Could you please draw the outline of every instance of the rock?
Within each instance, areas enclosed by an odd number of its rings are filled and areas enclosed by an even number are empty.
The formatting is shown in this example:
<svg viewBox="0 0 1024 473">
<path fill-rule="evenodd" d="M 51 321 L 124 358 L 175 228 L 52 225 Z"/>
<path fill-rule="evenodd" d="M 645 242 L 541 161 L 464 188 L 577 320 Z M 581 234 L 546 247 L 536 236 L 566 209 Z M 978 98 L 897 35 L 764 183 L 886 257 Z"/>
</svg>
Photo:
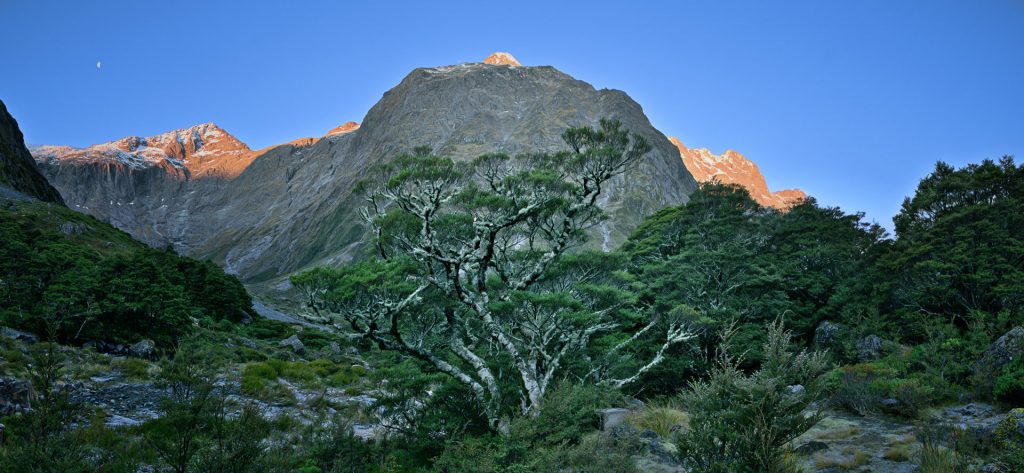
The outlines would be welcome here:
<svg viewBox="0 0 1024 473">
<path fill-rule="evenodd" d="M 891 398 L 885 398 L 880 401 L 880 404 L 884 407 L 889 409 L 893 409 L 897 407 L 899 405 L 899 401 L 895 399 Z"/>
<path fill-rule="evenodd" d="M 18 193 L 44 201 L 63 205 L 63 201 L 60 195 L 41 173 L 36 162 L 24 142 L 24 137 L 15 119 L 11 116 L 3 102 L 0 100 L 0 188 L 10 188 Z"/>
<path fill-rule="evenodd" d="M 977 390 L 986 395 L 990 393 L 993 381 L 1000 373 L 1003 367 L 1022 356 L 1024 352 L 1024 327 L 1019 326 L 1012 329 L 992 343 L 975 363 L 973 367 Z"/>
<path fill-rule="evenodd" d="M 797 395 L 802 395 L 806 392 L 804 386 L 800 385 L 792 385 L 787 387 L 792 394 Z"/>
<path fill-rule="evenodd" d="M 21 412 L 27 411 L 31 405 L 31 384 L 27 381 L 20 380 L 12 378 L 0 378 L 0 417 L 6 416 Z"/>
<path fill-rule="evenodd" d="M 597 411 L 601 418 L 601 422 L 602 430 L 606 432 L 610 432 L 615 428 L 621 426 L 625 421 L 627 416 L 630 411 L 628 409 L 618 408 L 609 408 L 607 409 L 601 409 Z"/>
<path fill-rule="evenodd" d="M 336 355 L 341 355 L 342 351 L 338 342 L 332 340 L 329 344 L 329 350 L 331 354 Z"/>
<path fill-rule="evenodd" d="M 821 347 L 827 347 L 836 341 L 838 335 L 841 330 L 841 326 L 832 322 L 826 321 L 822 321 L 815 331 L 813 340 L 815 345 Z"/>
<path fill-rule="evenodd" d="M 829 448 L 828 444 L 820 441 L 811 441 L 806 443 L 795 449 L 795 453 L 802 455 L 810 455 L 819 451 L 826 450 Z"/>
<path fill-rule="evenodd" d="M 38 336 L 31 333 L 2 326 L 0 326 L 0 336 L 29 344 L 37 343 L 39 340 Z"/>
<path fill-rule="evenodd" d="M 138 342 L 130 346 L 128 350 L 129 355 L 139 358 L 152 359 L 156 357 L 156 348 L 155 343 L 151 340 L 146 339 Z"/>
<path fill-rule="evenodd" d="M 881 355 L 882 343 L 882 339 L 875 335 L 869 335 L 861 340 L 857 345 L 858 353 L 858 359 L 862 363 L 878 359 Z"/>
<path fill-rule="evenodd" d="M 75 235 L 80 234 L 84 232 L 84 228 L 82 226 L 72 223 L 67 222 L 60 224 L 59 229 L 63 234 L 68 235 Z"/>
<path fill-rule="evenodd" d="M 295 354 L 301 354 L 305 353 L 305 346 L 297 336 L 298 335 L 292 335 L 292 336 L 280 342 L 280 345 L 284 347 L 290 347 Z"/>
<path fill-rule="evenodd" d="M 140 425 L 144 422 L 115 414 L 108 417 L 105 421 L 105 425 L 112 428 L 123 427 L 127 427 Z"/>
<path fill-rule="evenodd" d="M 254 350 L 258 348 L 258 346 L 255 341 L 252 340 L 248 338 L 243 337 L 239 339 L 239 343 L 243 346 Z"/>
</svg>

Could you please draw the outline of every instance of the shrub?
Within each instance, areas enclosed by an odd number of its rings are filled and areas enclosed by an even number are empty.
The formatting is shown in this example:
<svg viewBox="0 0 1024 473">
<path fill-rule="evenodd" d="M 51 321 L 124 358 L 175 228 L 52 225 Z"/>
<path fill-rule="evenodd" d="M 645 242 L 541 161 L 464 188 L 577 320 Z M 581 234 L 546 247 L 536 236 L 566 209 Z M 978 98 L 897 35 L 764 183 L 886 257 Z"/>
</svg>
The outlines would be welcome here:
<svg viewBox="0 0 1024 473">
<path fill-rule="evenodd" d="M 1024 358 L 1020 358 L 1004 367 L 1000 375 L 994 380 L 992 393 L 993 397 L 1001 402 L 1011 405 L 1024 405 Z"/>
<path fill-rule="evenodd" d="M 784 330 L 780 320 L 768 326 L 767 339 L 763 347 L 764 361 L 760 370 L 748 374 L 739 369 L 740 360 L 730 355 L 730 333 L 724 336 L 717 364 L 706 381 L 695 382 L 681 397 L 690 415 L 690 428 L 680 436 L 680 454 L 693 471 L 706 472 L 758 471 L 767 472 L 787 471 L 792 465 L 786 459 L 786 445 L 818 422 L 820 413 L 808 416 L 804 410 L 822 397 L 827 363 L 822 353 L 792 352 L 789 346 L 792 334 Z M 794 384 L 803 386 L 802 390 L 793 389 Z"/>
</svg>

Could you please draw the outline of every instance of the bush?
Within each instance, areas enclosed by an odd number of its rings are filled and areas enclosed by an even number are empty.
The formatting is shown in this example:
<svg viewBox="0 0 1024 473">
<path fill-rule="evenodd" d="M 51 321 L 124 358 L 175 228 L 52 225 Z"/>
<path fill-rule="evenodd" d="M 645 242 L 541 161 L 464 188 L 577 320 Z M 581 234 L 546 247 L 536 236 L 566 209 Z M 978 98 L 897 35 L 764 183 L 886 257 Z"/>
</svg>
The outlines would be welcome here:
<svg viewBox="0 0 1024 473">
<path fill-rule="evenodd" d="M 822 397 L 827 364 L 822 353 L 792 352 L 789 347 L 791 334 L 783 329 L 781 320 L 768 326 L 767 339 L 763 347 L 764 363 L 760 369 L 750 374 L 739 369 L 740 361 L 730 354 L 730 334 L 725 334 L 716 366 L 705 381 L 694 382 L 681 398 L 690 415 L 690 428 L 679 436 L 680 453 L 685 463 L 697 472 L 721 472 L 748 471 L 777 472 L 788 471 L 792 465 L 786 459 L 787 445 L 818 422 L 820 414 L 806 416 L 805 410 Z M 793 389 L 794 384 L 803 386 L 802 390 Z"/>
<path fill-rule="evenodd" d="M 994 381 L 992 394 L 994 398 L 1006 404 L 1015 406 L 1024 405 L 1024 359 L 1020 358 L 1003 368 L 1002 372 Z"/>
</svg>

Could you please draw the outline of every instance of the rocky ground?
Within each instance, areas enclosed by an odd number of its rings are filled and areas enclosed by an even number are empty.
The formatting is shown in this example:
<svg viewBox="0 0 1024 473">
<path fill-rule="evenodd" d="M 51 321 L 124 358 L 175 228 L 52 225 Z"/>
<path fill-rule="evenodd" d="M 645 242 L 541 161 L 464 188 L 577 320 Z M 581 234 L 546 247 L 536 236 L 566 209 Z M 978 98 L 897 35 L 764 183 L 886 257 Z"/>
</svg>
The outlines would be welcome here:
<svg viewBox="0 0 1024 473">
<path fill-rule="evenodd" d="M 952 433 L 976 445 L 991 444 L 996 431 L 1005 424 L 1008 414 L 988 404 L 971 403 L 934 409 L 918 421 L 913 422 L 884 415 L 857 415 L 833 409 L 813 428 L 793 441 L 796 462 L 806 472 L 864 472 L 907 473 L 921 471 L 915 462 L 931 430 Z M 107 425 L 114 428 L 138 425 L 159 415 L 158 402 L 167 392 L 149 376 L 155 368 L 153 363 L 134 357 L 96 353 L 94 346 L 86 349 L 65 348 L 81 364 L 69 373 L 67 385 L 74 400 L 102 411 Z M 321 386 L 312 387 L 282 379 L 276 380 L 280 395 L 272 399 L 247 394 L 241 389 L 238 367 L 228 367 L 217 382 L 220 395 L 237 405 L 252 404 L 268 419 L 286 416 L 306 424 L 324 421 L 326 417 L 340 412 L 352 420 L 354 434 L 365 439 L 386 435 L 386 430 L 375 422 L 372 410 L 378 387 L 355 390 Z M 674 457 L 676 449 L 669 439 L 660 437 L 652 431 L 636 429 L 623 420 L 621 425 L 607 430 L 609 435 L 639 441 L 643 453 L 633 457 L 637 465 L 644 472 L 678 473 L 687 471 Z M 27 408 L 29 387 L 25 381 L 0 373 L 0 415 Z M 27 347 L 37 340 L 29 334 L 0 327 L 0 339 L 6 348 L 0 352 L 0 368 L 5 368 L 18 353 L 28 353 Z M 289 351 L 302 352 L 304 347 L 292 346 L 296 341 L 282 340 L 276 343 Z M 1024 438 L 1024 412 L 1015 426 Z M 979 461 L 975 466 L 983 472 L 986 465 Z M 628 419 L 628 410 L 623 411 L 622 419 Z M 133 347 L 126 347 L 123 351 L 133 353 Z"/>
</svg>

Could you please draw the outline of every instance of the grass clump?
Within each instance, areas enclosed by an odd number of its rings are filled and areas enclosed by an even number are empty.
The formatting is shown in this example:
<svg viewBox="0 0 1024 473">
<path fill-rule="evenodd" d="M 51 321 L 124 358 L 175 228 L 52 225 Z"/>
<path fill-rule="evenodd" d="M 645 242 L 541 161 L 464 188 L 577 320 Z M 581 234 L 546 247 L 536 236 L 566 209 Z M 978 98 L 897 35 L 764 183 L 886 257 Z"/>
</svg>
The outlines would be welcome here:
<svg viewBox="0 0 1024 473">
<path fill-rule="evenodd" d="M 900 445 L 889 446 L 884 452 L 882 457 L 888 460 L 896 462 L 905 462 L 910 459 L 910 455 L 906 446 Z"/>
<path fill-rule="evenodd" d="M 664 438 L 681 429 L 685 429 L 689 427 L 689 415 L 685 412 L 668 403 L 651 405 L 630 413 L 628 423 L 640 430 L 650 430 Z"/>
<path fill-rule="evenodd" d="M 869 461 L 869 456 L 865 453 L 861 451 L 856 451 L 840 456 L 827 456 L 819 453 L 815 457 L 814 464 L 817 469 L 834 468 L 838 468 L 846 470 L 854 469 L 864 465 Z"/>
</svg>

